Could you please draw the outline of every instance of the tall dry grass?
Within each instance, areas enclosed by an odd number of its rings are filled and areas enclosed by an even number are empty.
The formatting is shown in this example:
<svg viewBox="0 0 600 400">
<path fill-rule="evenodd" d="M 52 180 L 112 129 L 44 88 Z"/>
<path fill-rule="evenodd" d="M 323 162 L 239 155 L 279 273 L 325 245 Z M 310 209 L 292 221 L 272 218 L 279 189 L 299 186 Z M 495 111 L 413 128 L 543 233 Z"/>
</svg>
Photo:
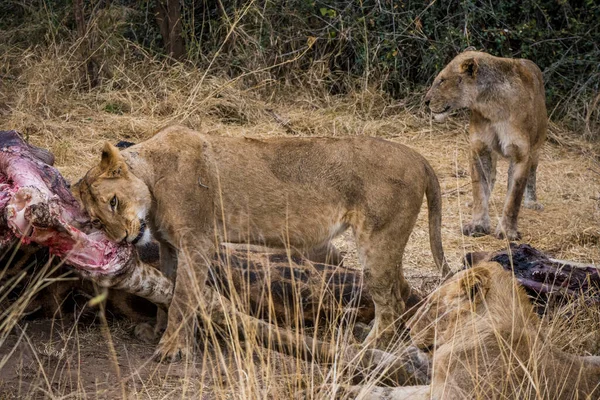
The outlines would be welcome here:
<svg viewBox="0 0 600 400">
<path fill-rule="evenodd" d="M 334 398 L 376 398 L 403 399 L 412 398 L 400 389 L 387 389 L 388 364 L 383 363 L 368 370 L 361 368 L 360 359 L 365 356 L 365 350 L 355 351 L 360 341 L 352 334 L 356 327 L 351 311 L 340 309 L 328 316 L 328 325 L 305 326 L 301 320 L 288 321 L 288 327 L 281 329 L 272 328 L 269 346 L 254 319 L 247 317 L 231 317 L 236 313 L 249 316 L 251 308 L 247 289 L 239 292 L 232 286 L 226 289 L 227 295 L 218 291 L 209 293 L 196 287 L 192 296 L 197 303 L 205 305 L 193 324 L 201 327 L 193 344 L 194 357 L 171 365 L 156 364 L 151 359 L 154 345 L 144 345 L 130 337 L 131 323 L 106 319 L 106 311 L 101 305 L 96 323 L 82 322 L 77 318 L 19 322 L 22 306 L 34 296 L 42 276 L 48 276 L 43 269 L 34 279 L 14 308 L 6 311 L 8 316 L 2 326 L 0 370 L 14 367 L 21 382 L 8 381 L 3 396 L 17 389 L 20 398 L 202 398 L 218 399 L 293 398 L 327 399 Z M 600 306 L 580 298 L 565 303 L 548 306 L 538 332 L 540 342 L 552 344 L 567 352 L 580 355 L 599 354 L 598 333 L 600 329 Z M 534 374 L 518 381 L 513 377 L 497 387 L 497 393 L 480 392 L 478 398 L 512 399 L 523 398 L 520 393 L 537 393 L 536 399 L 548 399 L 544 381 L 535 378 L 535 365 L 546 355 L 539 345 L 531 360 L 517 360 L 526 364 L 515 367 L 515 356 L 506 347 L 505 359 L 483 360 L 474 358 L 473 363 L 487 362 L 491 370 L 481 369 L 482 379 L 494 372 L 500 361 L 513 364 L 515 375 L 522 376 L 521 367 Z M 308 355 L 317 353 L 316 345 L 306 341 L 305 337 L 322 341 L 334 351 L 326 363 L 313 360 Z M 387 349 L 390 354 L 400 354 L 407 345 L 399 338 L 396 344 Z M 272 309 L 270 321 L 275 322 L 272 294 L 268 289 L 262 296 Z M 502 329 L 494 345 L 507 342 L 506 330 Z M 302 314 L 302 301 L 294 302 L 295 314 Z M 488 329 L 473 333 L 473 341 L 479 335 L 490 336 Z M 299 291 L 295 294 L 299 300 L 302 296 Z"/>
<path fill-rule="evenodd" d="M 316 64 L 314 73 L 303 73 L 301 87 L 261 78 L 261 70 L 247 72 L 253 79 L 220 76 L 218 65 L 208 71 L 154 55 L 120 35 L 125 9 L 98 12 L 90 22 L 86 38 L 78 39 L 53 23 L 50 11 L 39 9 L 30 25 L 0 31 L 1 82 L 0 91 L 0 122 L 3 129 L 15 129 L 24 133 L 31 142 L 54 152 L 59 170 L 72 181 L 80 177 L 97 159 L 103 141 L 144 140 L 162 126 L 177 123 L 222 135 L 375 136 L 403 142 L 425 154 L 439 174 L 444 192 L 444 247 L 454 268 L 468 250 L 495 250 L 507 244 L 491 238 L 465 238 L 459 234 L 460 222 L 469 218 L 470 191 L 466 153 L 465 120 L 461 115 L 444 125 L 432 125 L 420 107 L 391 99 L 378 90 L 367 87 L 343 96 L 333 96 L 319 85 L 321 75 Z M 154 364 L 150 359 L 153 347 L 130 338 L 131 324 L 98 317 L 95 323 L 83 322 L 76 313 L 74 318 L 20 322 L 25 305 L 48 280 L 47 265 L 35 274 L 22 273 L 1 282 L 0 299 L 16 284 L 27 282 L 26 294 L 0 315 L 0 364 L 14 369 L 14 375 L 0 375 L 1 396 L 25 398 L 213 398 L 220 399 L 291 398 L 296 397 L 322 399 L 353 396 L 342 391 L 342 387 L 353 384 L 356 363 L 336 357 L 327 365 L 299 360 L 268 348 L 240 333 L 253 331 L 253 325 L 233 318 L 225 331 L 204 328 L 193 360 L 171 366 Z M 551 125 L 551 140 L 543 152 L 539 174 L 540 196 L 547 209 L 542 213 L 523 211 L 520 222 L 525 241 L 560 258 L 599 263 L 600 258 L 598 145 L 579 140 L 558 124 Z M 546 316 L 544 326 L 553 342 L 576 354 L 598 354 L 599 314 L 597 308 L 576 303 L 558 308 Z M 413 286 L 426 292 L 435 286 L 437 277 L 429 251 L 425 216 L 422 212 L 405 254 L 406 275 Z M 351 319 L 340 326 L 306 327 L 298 320 L 289 330 L 293 334 L 325 339 L 341 355 L 348 346 L 356 345 Z M 100 85 L 88 90 L 80 49 L 84 42 L 93 39 L 100 61 Z M 500 216 L 505 185 L 506 165 L 502 165 L 491 208 L 493 218 Z M 357 266 L 354 245 L 347 235 L 336 242 L 347 254 L 346 264 Z M 45 45 L 30 46 L 18 37 L 45 34 Z M 368 374 L 361 383 L 367 387 L 381 384 L 381 370 Z M 245 311 L 247 298 L 237 297 L 232 306 Z M 197 292 L 196 299 L 205 301 L 204 293 Z"/>
</svg>

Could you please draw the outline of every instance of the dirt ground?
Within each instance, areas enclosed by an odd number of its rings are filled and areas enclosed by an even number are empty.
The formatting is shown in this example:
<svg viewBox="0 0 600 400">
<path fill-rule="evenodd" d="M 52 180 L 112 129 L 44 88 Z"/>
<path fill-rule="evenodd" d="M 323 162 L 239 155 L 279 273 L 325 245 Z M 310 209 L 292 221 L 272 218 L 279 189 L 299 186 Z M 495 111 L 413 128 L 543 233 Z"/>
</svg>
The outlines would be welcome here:
<svg viewBox="0 0 600 400">
<path fill-rule="evenodd" d="M 215 348 L 214 344 L 196 355 L 194 362 L 168 365 L 154 363 L 151 358 L 155 345 L 142 343 L 132 336 L 133 324 L 123 321 L 81 320 L 75 324 L 73 315 L 62 319 L 22 320 L 0 347 L 0 398 L 150 398 L 154 399 L 185 398 L 194 393 L 194 398 L 271 398 L 283 393 L 290 393 L 310 383 L 311 366 L 299 363 L 277 354 L 261 355 L 259 349 L 242 359 L 255 361 L 253 365 L 242 363 L 236 349 Z M 279 107 L 276 114 L 290 122 L 285 126 L 266 115 L 244 124 L 226 124 L 217 119 L 197 121 L 192 118 L 185 120 L 187 125 L 225 135 L 269 136 L 302 134 L 307 136 L 326 135 L 340 136 L 372 135 L 403 143 L 422 153 L 432 164 L 439 177 L 443 192 L 443 237 L 445 252 L 452 268 L 459 268 L 466 252 L 484 250 L 491 251 L 506 247 L 507 243 L 491 237 L 471 238 L 460 235 L 461 222 L 469 220 L 471 192 L 467 155 L 466 117 L 462 114 L 441 125 L 434 125 L 421 115 L 384 113 L 379 117 L 362 117 L 348 109 L 340 110 L 327 105 L 315 106 L 299 100 L 296 104 Z M 552 125 L 550 139 L 543 151 L 538 172 L 538 195 L 544 211 L 521 210 L 519 221 L 522 240 L 556 258 L 600 264 L 600 167 L 597 147 L 577 139 L 577 134 Z M 13 113 L 0 116 L 0 127 L 25 131 L 34 144 L 50 148 L 57 156 L 57 166 L 72 182 L 97 160 L 102 140 L 142 140 L 150 136 L 155 129 L 172 121 L 161 118 L 107 116 L 94 127 L 97 110 L 81 107 L 41 122 L 43 117 Z M 413 287 L 426 293 L 436 284 L 437 275 L 429 248 L 425 206 L 424 205 L 404 258 L 405 274 Z M 500 215 L 506 189 L 507 161 L 500 161 L 497 182 L 490 204 L 493 229 Z M 347 233 L 336 243 L 346 254 L 345 265 L 358 267 L 352 237 Z M 262 385 L 250 385 L 244 382 L 251 379 L 261 381 Z M 259 386 L 267 389 L 254 392 Z M 318 374 L 328 374 L 326 368 Z"/>
<path fill-rule="evenodd" d="M 2 346 L 1 357 L 10 357 L 0 371 L 0 399 L 49 398 L 86 398 L 109 399 L 121 398 L 160 399 L 185 398 L 192 393 L 195 398 L 210 399 L 215 398 L 214 390 L 223 387 L 236 387 L 232 377 L 238 375 L 234 372 L 220 373 L 219 365 L 225 366 L 231 361 L 226 349 L 206 349 L 189 363 L 161 364 L 151 360 L 155 345 L 140 342 L 132 336 L 133 324 L 122 321 L 111 321 L 107 326 L 95 321 L 75 322 L 70 318 L 63 320 L 42 319 L 23 322 Z"/>
</svg>

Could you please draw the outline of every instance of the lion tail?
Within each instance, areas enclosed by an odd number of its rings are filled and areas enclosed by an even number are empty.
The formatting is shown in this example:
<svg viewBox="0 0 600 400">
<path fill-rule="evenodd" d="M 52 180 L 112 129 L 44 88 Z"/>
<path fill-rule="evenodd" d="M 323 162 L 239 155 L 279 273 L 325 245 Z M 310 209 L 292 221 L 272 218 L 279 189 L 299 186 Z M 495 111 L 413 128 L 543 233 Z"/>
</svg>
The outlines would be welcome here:
<svg viewBox="0 0 600 400">
<path fill-rule="evenodd" d="M 443 277 L 447 277 L 451 272 L 448 264 L 445 258 L 442 243 L 441 231 L 442 215 L 442 204 L 440 184 L 436 175 L 432 167 L 426 162 L 426 170 L 428 177 L 428 182 L 426 190 L 427 203 L 428 207 L 429 230 L 430 246 L 435 263 L 441 272 Z"/>
</svg>

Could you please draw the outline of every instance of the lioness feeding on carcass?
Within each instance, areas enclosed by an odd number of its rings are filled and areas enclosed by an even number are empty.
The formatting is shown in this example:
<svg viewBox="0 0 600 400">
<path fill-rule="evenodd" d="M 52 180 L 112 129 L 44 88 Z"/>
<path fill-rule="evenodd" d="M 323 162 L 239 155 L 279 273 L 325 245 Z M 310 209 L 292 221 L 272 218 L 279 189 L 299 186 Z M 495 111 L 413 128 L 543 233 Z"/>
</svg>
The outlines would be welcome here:
<svg viewBox="0 0 600 400">
<path fill-rule="evenodd" d="M 547 117 L 543 79 L 540 69 L 530 60 L 501 58 L 477 51 L 465 51 L 454 58 L 436 77 L 425 99 L 437 121 L 443 121 L 454 109 L 467 108 L 472 111 L 469 125 L 470 153 L 470 162 L 473 196 L 472 221 L 462 227 L 463 233 L 472 237 L 490 234 L 489 199 L 495 182 L 497 154 L 510 158 L 508 189 L 502 215 L 495 233 L 498 238 L 518 239 L 517 221 L 522 199 L 525 193 L 524 207 L 541 210 L 541 205 L 537 202 L 536 185 L 536 173 L 541 149 L 546 139 Z"/>
<path fill-rule="evenodd" d="M 366 137 L 344 138 L 274 138 L 265 140 L 224 137 L 196 132 L 183 127 L 171 127 L 158 132 L 151 139 L 121 151 L 107 143 L 103 149 L 100 164 L 89 170 L 78 186 L 79 195 L 92 221 L 103 228 L 113 240 L 134 243 L 145 237 L 148 226 L 160 244 L 161 267 L 168 276 L 176 273 L 174 298 L 169 309 L 167 327 L 157 349 L 156 359 L 173 361 L 188 354 L 193 335 L 192 319 L 202 305 L 201 295 L 208 271 L 207 263 L 219 242 L 251 243 L 295 249 L 312 261 L 337 261 L 338 255 L 330 241 L 351 226 L 353 230 L 366 282 L 375 305 L 375 321 L 366 342 L 385 347 L 392 341 L 399 329 L 410 289 L 402 274 L 402 256 L 425 194 L 428 202 L 430 243 L 435 262 L 445 276 L 450 272 L 443 255 L 441 239 L 441 195 L 437 177 L 425 159 L 413 150 L 396 143 Z"/>
<path fill-rule="evenodd" d="M 14 282 L 10 276 L 17 276 L 37 279 L 36 262 L 44 264 L 48 261 L 48 252 L 62 258 L 61 262 L 75 269 L 79 274 L 103 286 L 119 288 L 149 299 L 163 307 L 171 302 L 173 284 L 157 270 L 142 261 L 129 243 L 113 243 L 101 232 L 92 228 L 86 215 L 80 210 L 65 181 L 57 170 L 51 166 L 52 156 L 47 152 L 29 145 L 14 131 L 0 131 L 0 247 L 0 259 L 4 263 L 0 280 L 3 298 L 0 302 L 0 311 L 4 316 L 6 310 L 21 314 L 31 297 L 40 288 L 26 286 L 27 298 L 14 304 L 4 297 Z M 360 275 L 336 266 L 312 264 L 296 258 L 287 259 L 285 253 L 277 256 L 266 254 L 261 258 L 249 258 L 247 254 L 222 251 L 212 261 L 211 285 L 236 301 L 232 292 L 256 289 L 259 293 L 253 293 L 256 305 L 249 305 L 258 315 L 263 315 L 262 306 L 271 299 L 282 302 L 274 309 L 275 315 L 292 316 L 299 319 L 293 326 L 302 325 L 302 320 L 326 316 L 327 311 L 344 312 L 339 306 L 352 304 L 360 309 L 356 317 L 358 321 L 368 322 L 372 317 L 373 307 L 367 294 L 361 295 Z M 345 365 L 355 377 L 379 371 L 382 378 L 396 384 L 428 382 L 428 364 L 414 348 L 398 352 L 395 356 L 375 349 L 362 349 L 351 346 L 340 348 L 336 345 L 283 329 L 239 311 L 238 304 L 233 307 L 227 299 L 207 289 L 202 293 L 209 319 L 217 330 L 227 333 L 237 330 L 239 337 L 305 359 L 327 364 Z M 19 248 L 27 250 L 26 254 L 33 254 L 33 271 L 19 260 L 13 264 L 11 258 Z M 265 292 L 265 285 L 277 284 L 277 289 Z M 262 266 L 268 269 L 261 274 L 257 269 Z M 291 303 L 302 304 L 297 310 Z M 51 282 L 45 274 L 40 279 Z M 244 288 L 243 284 L 250 284 L 252 288 Z M 256 278 L 271 275 L 269 279 Z M 332 292 L 320 296 L 322 291 Z"/>
<path fill-rule="evenodd" d="M 9 288 L 11 278 L 22 274 L 31 266 L 42 266 L 48 262 L 51 254 L 63 258 L 53 264 L 63 263 L 76 269 L 82 277 L 90 279 L 103 286 L 114 288 L 124 288 L 133 294 L 147 298 L 160 306 L 168 307 L 173 285 L 154 268 L 158 260 L 158 248 L 154 243 L 135 250 L 127 243 L 117 244 L 109 241 L 103 233 L 92 228 L 88 219 L 71 193 L 67 183 L 53 165 L 53 155 L 47 151 L 27 144 L 16 131 L 0 131 L 0 264 L 3 268 L 0 278 L 0 286 Z M 246 311 L 266 319 L 283 321 L 290 325 L 295 325 L 290 319 L 309 324 L 316 324 L 318 319 L 338 319 L 337 312 L 349 307 L 356 311 L 356 322 L 369 323 L 374 313 L 371 297 L 362 290 L 362 277 L 360 273 L 343 267 L 309 262 L 293 255 L 290 259 L 285 252 L 257 252 L 243 246 L 242 251 L 223 247 L 211 260 L 211 275 L 209 281 L 212 287 L 231 298 L 235 292 L 250 300 Z M 28 304 L 23 312 L 30 313 L 40 309 L 42 315 L 51 316 L 60 311 L 61 305 L 69 293 L 74 290 L 90 295 L 94 294 L 91 286 L 82 281 L 65 281 L 59 280 Z M 420 299 L 410 297 L 408 305 L 413 307 Z M 267 291 L 275 304 L 262 298 Z M 147 307 L 140 311 L 152 315 L 152 307 Z M 132 306 L 120 301 L 121 308 Z M 18 296 L 20 289 L 15 287 L 14 294 Z M 135 320 L 134 312 L 126 312 Z M 67 272 L 63 267 L 57 275 Z M 131 303 L 137 300 L 122 298 Z"/>
</svg>

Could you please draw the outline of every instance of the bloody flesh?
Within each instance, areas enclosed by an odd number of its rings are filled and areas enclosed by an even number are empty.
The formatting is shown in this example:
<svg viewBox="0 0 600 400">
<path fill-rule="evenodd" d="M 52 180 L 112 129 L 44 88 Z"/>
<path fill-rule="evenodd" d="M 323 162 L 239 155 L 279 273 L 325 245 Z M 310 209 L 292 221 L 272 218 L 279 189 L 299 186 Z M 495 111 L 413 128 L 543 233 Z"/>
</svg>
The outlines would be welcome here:
<svg viewBox="0 0 600 400">
<path fill-rule="evenodd" d="M 46 162 L 52 159 L 51 155 L 26 143 L 16 131 L 0 131 L 0 249 L 4 248 L 18 239 L 25 245 L 33 243 L 48 247 L 50 253 L 60 257 L 63 261 L 91 278 L 119 274 L 132 257 L 132 247 L 128 244 L 115 243 L 109 240 L 103 232 L 92 228 L 85 213 L 81 210 L 77 201 L 70 192 L 68 184 L 57 170 Z"/>
</svg>

